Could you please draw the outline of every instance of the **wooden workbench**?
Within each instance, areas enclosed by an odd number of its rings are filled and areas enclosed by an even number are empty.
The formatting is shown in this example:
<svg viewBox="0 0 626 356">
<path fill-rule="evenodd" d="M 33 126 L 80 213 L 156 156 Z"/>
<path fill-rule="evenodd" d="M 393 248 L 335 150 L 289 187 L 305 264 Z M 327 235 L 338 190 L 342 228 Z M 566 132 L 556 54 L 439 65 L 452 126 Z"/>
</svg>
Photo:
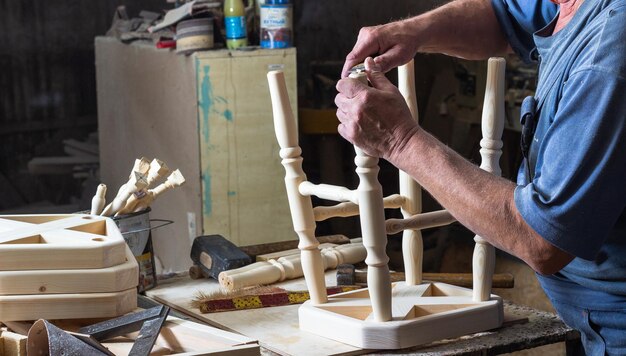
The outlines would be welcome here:
<svg viewBox="0 0 626 356">
<path fill-rule="evenodd" d="M 191 317 L 214 326 L 239 333 L 258 340 L 265 354 L 296 355 L 349 355 L 368 354 L 447 355 L 492 355 L 506 353 L 565 341 L 568 350 L 576 348 L 579 338 L 578 332 L 568 327 L 554 314 L 505 302 L 504 308 L 507 319 L 518 320 L 493 331 L 483 332 L 465 336 L 451 340 L 445 340 L 407 349 L 380 352 L 360 349 L 304 332 L 299 330 L 297 312 L 299 305 L 207 314 L 203 314 L 189 305 L 198 291 L 209 292 L 217 290 L 219 286 L 215 280 L 191 280 L 185 276 L 165 281 L 158 287 L 145 293 L 152 299 L 167 305 Z M 306 290 L 303 279 L 277 284 L 284 288 L 291 290 Z M 327 285 L 331 285 L 336 276 L 333 271 L 326 274 Z"/>
</svg>

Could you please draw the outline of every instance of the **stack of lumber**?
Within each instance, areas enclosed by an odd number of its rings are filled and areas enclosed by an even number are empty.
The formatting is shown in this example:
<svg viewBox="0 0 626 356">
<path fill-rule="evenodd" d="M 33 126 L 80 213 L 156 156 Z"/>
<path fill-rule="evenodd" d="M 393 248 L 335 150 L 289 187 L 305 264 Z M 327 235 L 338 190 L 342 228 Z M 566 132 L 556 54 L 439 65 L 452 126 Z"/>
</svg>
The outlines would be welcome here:
<svg viewBox="0 0 626 356">
<path fill-rule="evenodd" d="M 45 319 L 66 319 L 115 317 L 129 312 L 136 308 L 138 273 L 137 263 L 114 222 L 108 218 L 90 215 L 73 214 L 69 215 L 0 215 L 0 321 L 11 321 Z"/>
</svg>

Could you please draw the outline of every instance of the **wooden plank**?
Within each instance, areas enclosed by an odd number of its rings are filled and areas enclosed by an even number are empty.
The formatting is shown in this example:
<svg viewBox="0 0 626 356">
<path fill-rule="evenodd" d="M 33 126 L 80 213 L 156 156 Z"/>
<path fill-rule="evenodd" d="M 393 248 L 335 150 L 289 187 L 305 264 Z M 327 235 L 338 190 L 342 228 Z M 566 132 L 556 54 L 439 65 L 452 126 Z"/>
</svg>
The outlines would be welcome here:
<svg viewBox="0 0 626 356">
<path fill-rule="evenodd" d="M 96 293 L 117 292 L 130 289 L 137 286 L 139 280 L 137 262 L 130 249 L 126 246 L 126 262 L 109 268 L 75 270 L 40 270 L 18 271 L 0 271 L 0 295 L 22 295 L 81 293 Z"/>
<path fill-rule="evenodd" d="M 135 309 L 137 305 L 137 294 L 136 287 L 122 292 L 104 293 L 64 294 L 11 296 L 0 296 L 0 315 L 4 321 L 12 321 L 46 319 L 65 319 L 98 318 L 114 317 L 122 315 Z"/>
<path fill-rule="evenodd" d="M 99 158 L 96 156 L 60 156 L 58 157 L 35 157 L 28 162 L 28 171 L 32 174 L 69 174 L 73 172 L 75 166 L 88 165 L 97 166 L 99 163 Z"/>
<path fill-rule="evenodd" d="M 252 338 L 257 339 L 262 346 L 274 352 L 284 355 L 349 355 L 365 353 L 365 351 L 357 348 L 302 331 L 298 327 L 298 311 L 299 305 L 295 305 L 208 314 L 202 314 L 199 309 L 190 307 L 189 303 L 199 291 L 207 293 L 218 293 L 220 287 L 216 281 L 207 279 L 193 280 L 186 278 L 180 278 L 162 283 L 154 289 L 146 292 L 147 296 L 206 323 L 227 330 L 237 332 Z M 276 286 L 290 290 L 306 290 L 306 284 L 303 279 L 299 279 L 276 284 Z M 335 271 L 326 272 L 326 285 L 335 285 Z"/>
</svg>

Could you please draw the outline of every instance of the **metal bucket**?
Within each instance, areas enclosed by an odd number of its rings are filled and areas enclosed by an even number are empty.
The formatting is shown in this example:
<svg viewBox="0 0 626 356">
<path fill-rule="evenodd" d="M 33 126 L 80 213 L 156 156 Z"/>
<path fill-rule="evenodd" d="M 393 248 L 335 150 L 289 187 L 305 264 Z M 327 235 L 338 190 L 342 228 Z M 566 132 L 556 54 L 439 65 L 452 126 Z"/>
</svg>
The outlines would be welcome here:
<svg viewBox="0 0 626 356">
<path fill-rule="evenodd" d="M 155 287 L 157 283 L 153 246 L 151 235 L 151 230 L 159 228 L 174 223 L 170 220 L 158 219 L 149 219 L 150 207 L 144 211 L 117 216 L 112 218 L 118 227 L 126 242 L 136 259 L 139 265 L 139 282 L 138 291 L 140 293 Z M 161 224 L 154 227 L 151 226 L 151 222 L 161 222 Z"/>
</svg>

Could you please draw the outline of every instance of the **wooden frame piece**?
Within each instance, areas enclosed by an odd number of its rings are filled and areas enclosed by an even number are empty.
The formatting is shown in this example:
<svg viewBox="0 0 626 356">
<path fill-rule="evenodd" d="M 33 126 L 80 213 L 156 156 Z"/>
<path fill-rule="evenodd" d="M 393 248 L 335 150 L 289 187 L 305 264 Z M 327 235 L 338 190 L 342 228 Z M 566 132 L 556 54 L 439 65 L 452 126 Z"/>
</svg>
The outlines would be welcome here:
<svg viewBox="0 0 626 356">
<path fill-rule="evenodd" d="M 418 285 L 408 285 L 404 282 L 395 283 L 392 289 L 392 319 L 382 323 L 374 319 L 369 289 L 358 290 L 330 296 L 328 303 L 321 305 L 303 304 L 299 310 L 300 329 L 354 346 L 367 349 L 397 349 L 410 347 L 446 338 L 451 338 L 499 327 L 502 323 L 504 317 L 501 298 L 492 294 L 490 300 L 483 302 L 472 302 L 472 290 L 441 283 L 425 283 Z"/>
<path fill-rule="evenodd" d="M 96 318 L 104 318 L 120 316 L 133 310 L 137 307 L 137 291 L 135 287 L 121 292 L 101 293 L 27 295 L 13 296 L 0 296 L 0 315 L 3 321 L 14 321 L 44 319 L 73 319 Z"/>
<path fill-rule="evenodd" d="M 104 217 L 80 214 L 73 215 L 10 215 L 0 216 L 0 230 L 3 234 L 0 238 L 0 271 L 43 270 L 107 268 L 124 263 L 126 259 L 125 253 L 126 247 L 123 237 L 112 220 Z"/>
<path fill-rule="evenodd" d="M 73 293 L 93 293 L 116 292 L 122 291 L 136 287 L 139 279 L 137 262 L 130 249 L 126 246 L 126 260 L 122 264 L 106 268 L 77 270 L 39 270 L 17 271 L 0 271 L 0 295 L 27 295 Z"/>
</svg>

